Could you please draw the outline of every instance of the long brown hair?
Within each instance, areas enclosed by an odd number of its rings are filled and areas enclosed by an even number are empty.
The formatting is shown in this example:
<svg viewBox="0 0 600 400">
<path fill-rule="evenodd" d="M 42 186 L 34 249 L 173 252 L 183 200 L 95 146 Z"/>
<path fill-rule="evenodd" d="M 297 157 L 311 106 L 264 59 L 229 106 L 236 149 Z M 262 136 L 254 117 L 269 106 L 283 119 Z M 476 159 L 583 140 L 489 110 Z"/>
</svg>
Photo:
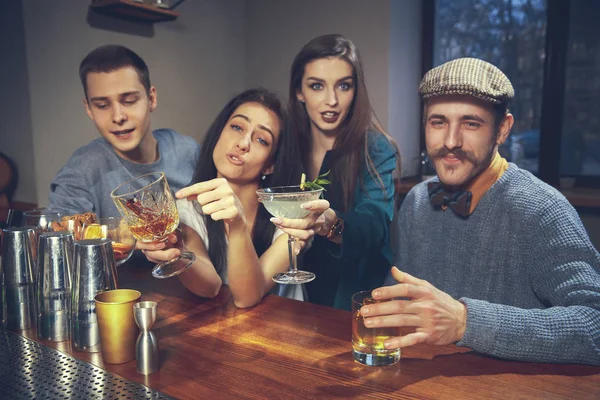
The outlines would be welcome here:
<svg viewBox="0 0 600 400">
<path fill-rule="evenodd" d="M 297 99 L 297 93 L 300 91 L 306 65 L 314 60 L 332 57 L 337 57 L 347 62 L 352 66 L 355 85 L 355 91 L 353 101 L 347 117 L 342 123 L 334 143 L 332 157 L 331 179 L 335 179 L 341 186 L 344 211 L 348 210 L 353 203 L 356 184 L 356 178 L 359 174 L 362 165 L 366 164 L 369 172 L 378 185 L 384 190 L 384 184 L 369 155 L 367 136 L 369 132 L 384 135 L 393 146 L 398 149 L 392 138 L 384 131 L 373 110 L 367 92 L 362 65 L 358 51 L 353 43 L 348 39 L 338 34 L 329 34 L 314 38 L 304 46 L 294 59 L 291 69 L 291 75 L 289 91 L 289 101 L 292 131 L 298 139 L 301 155 L 305 169 L 309 166 L 312 138 L 309 118 L 304 104 Z M 399 152 L 397 151 L 397 164 L 399 169 Z M 361 178 L 361 187 L 363 183 Z"/>
<path fill-rule="evenodd" d="M 213 160 L 213 152 L 224 128 L 235 110 L 240 106 L 247 103 L 257 103 L 270 110 L 278 117 L 281 128 L 280 139 L 273 156 L 274 172 L 260 180 L 260 187 L 281 186 L 291 185 L 296 182 L 300 172 L 298 168 L 297 145 L 294 137 L 289 133 L 287 128 L 288 120 L 287 112 L 278 95 L 263 88 L 256 88 L 247 90 L 231 99 L 222 109 L 206 132 L 201 146 L 201 150 L 194 174 L 189 185 L 217 178 L 217 170 Z M 208 215 L 203 215 L 208 234 L 209 246 L 208 250 L 209 256 L 217 272 L 221 273 L 226 261 L 227 245 L 223 221 L 215 221 Z M 255 250 L 259 257 L 268 249 L 272 242 L 275 226 L 270 221 L 271 216 L 261 203 L 258 209 L 252 234 L 252 238 Z M 194 207 L 199 207 L 199 203 L 194 202 Z"/>
</svg>

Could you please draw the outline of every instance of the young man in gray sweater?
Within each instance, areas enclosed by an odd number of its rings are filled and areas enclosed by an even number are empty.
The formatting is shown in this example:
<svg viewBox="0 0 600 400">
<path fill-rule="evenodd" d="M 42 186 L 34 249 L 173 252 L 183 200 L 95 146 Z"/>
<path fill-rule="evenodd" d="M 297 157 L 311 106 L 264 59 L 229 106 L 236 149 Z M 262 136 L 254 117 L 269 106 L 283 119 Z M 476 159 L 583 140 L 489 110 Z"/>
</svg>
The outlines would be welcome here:
<svg viewBox="0 0 600 400">
<path fill-rule="evenodd" d="M 63 209 L 71 213 L 95 212 L 99 217 L 120 215 L 110 196 L 111 191 L 121 183 L 150 172 L 160 171 L 164 172 L 172 190 L 179 190 L 191 181 L 200 147 L 193 139 L 169 129 L 152 130 L 150 116 L 157 106 L 157 91 L 151 84 L 147 65 L 137 54 L 125 47 L 116 45 L 105 45 L 97 48 L 88 54 L 81 63 L 79 72 L 84 91 L 84 104 L 86 112 L 95 125 L 102 137 L 76 150 L 72 156 L 51 182 L 49 199 L 51 207 Z"/>
<path fill-rule="evenodd" d="M 498 154 L 498 146 L 508 138 L 514 120 L 507 107 L 514 93 L 510 81 L 499 69 L 481 60 L 465 58 L 451 61 L 428 72 L 418 88 L 425 104 L 424 120 L 427 151 L 436 168 L 437 176 L 414 187 L 403 202 L 399 217 L 396 265 L 386 283 L 393 285 L 375 289 L 372 296 L 379 299 L 402 298 L 398 300 L 365 306 L 361 309 L 367 327 L 397 326 L 414 328 L 413 332 L 386 341 L 387 348 L 405 347 L 420 343 L 443 345 L 453 343 L 486 354 L 502 358 L 536 362 L 600 364 L 600 254 L 593 246 L 575 210 L 560 193 L 528 172 L 505 160 Z"/>
</svg>

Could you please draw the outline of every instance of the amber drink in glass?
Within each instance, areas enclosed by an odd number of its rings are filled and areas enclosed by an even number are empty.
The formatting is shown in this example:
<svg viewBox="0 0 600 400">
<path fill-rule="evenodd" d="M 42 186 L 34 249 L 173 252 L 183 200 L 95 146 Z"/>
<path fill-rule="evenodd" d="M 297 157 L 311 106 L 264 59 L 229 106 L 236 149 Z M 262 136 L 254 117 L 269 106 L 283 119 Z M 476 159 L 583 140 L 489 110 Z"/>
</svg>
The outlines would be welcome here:
<svg viewBox="0 0 600 400">
<path fill-rule="evenodd" d="M 126 221 L 132 234 L 141 242 L 148 243 L 167 240 L 168 236 L 176 230 L 179 224 L 179 217 L 175 202 L 166 178 L 163 172 L 156 172 L 143 175 L 120 185 L 110 194 L 121 215 Z M 194 253 L 182 251 L 180 256 L 168 261 L 157 264 L 152 271 L 154 278 L 166 278 L 174 276 L 182 272 L 190 266 L 195 259 Z M 180 239 L 179 244 L 183 246 Z"/>
<path fill-rule="evenodd" d="M 400 349 L 386 349 L 383 343 L 387 340 L 401 335 L 401 329 L 396 327 L 376 328 L 367 328 L 364 324 L 364 319 L 360 312 L 360 308 L 365 305 L 381 302 L 371 297 L 371 291 L 362 291 L 352 295 L 352 336 L 353 356 L 355 361 L 370 366 L 385 366 L 394 364 L 399 362 L 401 354 Z"/>
</svg>

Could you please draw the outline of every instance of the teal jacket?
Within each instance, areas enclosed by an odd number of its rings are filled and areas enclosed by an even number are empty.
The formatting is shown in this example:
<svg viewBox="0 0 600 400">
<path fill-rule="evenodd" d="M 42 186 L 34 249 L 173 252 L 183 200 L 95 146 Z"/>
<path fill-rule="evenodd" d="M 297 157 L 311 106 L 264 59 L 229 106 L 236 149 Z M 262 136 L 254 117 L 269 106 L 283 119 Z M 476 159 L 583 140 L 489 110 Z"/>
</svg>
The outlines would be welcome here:
<svg viewBox="0 0 600 400">
<path fill-rule="evenodd" d="M 351 306 L 351 295 L 359 291 L 373 289 L 382 285 L 386 274 L 389 270 L 393 257 L 389 242 L 389 227 L 394 214 L 394 188 L 392 174 L 396 167 L 396 149 L 383 134 L 371 133 L 368 136 L 368 150 L 372 161 L 381 178 L 385 190 L 373 179 L 365 164 L 360 171 L 361 177 L 357 179 L 353 205 L 345 212 L 337 211 L 343 209 L 341 186 L 337 185 L 335 176 L 329 176 L 332 184 L 327 186 L 324 196 L 330 203 L 331 207 L 344 222 L 341 245 L 337 245 L 322 236 L 316 236 L 312 245 L 303 256 L 301 268 L 316 273 L 316 280 L 305 285 L 310 302 L 349 310 Z M 320 175 L 331 170 L 332 150 L 325 155 L 321 168 Z"/>
</svg>

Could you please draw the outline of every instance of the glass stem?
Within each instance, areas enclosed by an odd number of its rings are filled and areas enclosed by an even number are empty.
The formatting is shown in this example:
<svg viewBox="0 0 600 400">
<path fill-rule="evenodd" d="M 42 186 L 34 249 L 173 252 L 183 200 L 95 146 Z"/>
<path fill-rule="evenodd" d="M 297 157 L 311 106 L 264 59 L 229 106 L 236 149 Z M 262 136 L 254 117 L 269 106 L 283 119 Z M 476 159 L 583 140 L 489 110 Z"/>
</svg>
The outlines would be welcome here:
<svg viewBox="0 0 600 400">
<path fill-rule="evenodd" d="M 295 250 L 295 243 L 298 239 L 292 236 L 288 236 L 288 246 L 290 265 L 290 272 L 295 273 L 297 272 L 297 256 Z"/>
</svg>

